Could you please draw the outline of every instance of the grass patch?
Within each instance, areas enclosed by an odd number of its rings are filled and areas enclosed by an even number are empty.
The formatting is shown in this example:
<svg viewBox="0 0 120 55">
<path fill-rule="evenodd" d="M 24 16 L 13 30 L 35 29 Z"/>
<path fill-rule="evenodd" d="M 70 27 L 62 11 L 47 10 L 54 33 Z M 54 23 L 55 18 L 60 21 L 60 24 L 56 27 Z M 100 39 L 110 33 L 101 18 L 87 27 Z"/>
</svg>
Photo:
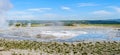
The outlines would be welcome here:
<svg viewBox="0 0 120 55">
<path fill-rule="evenodd" d="M 95 26 L 106 27 L 119 27 L 120 29 L 120 24 L 80 24 L 80 26 Z"/>
<path fill-rule="evenodd" d="M 87 43 L 83 42 L 73 43 L 57 42 L 44 42 L 30 41 L 11 41 L 3 39 L 0 39 L 0 47 L 4 47 L 6 49 L 16 49 L 31 50 L 39 50 L 46 53 L 51 54 L 59 54 L 57 53 L 64 55 L 68 54 L 68 55 L 72 54 L 75 55 L 82 54 L 87 55 L 92 54 L 97 55 L 95 54 L 102 55 L 107 55 L 120 54 L 120 42 L 112 41 L 114 42 L 104 42 L 106 41 L 102 42 L 97 42 L 93 43 L 91 42 Z"/>
</svg>

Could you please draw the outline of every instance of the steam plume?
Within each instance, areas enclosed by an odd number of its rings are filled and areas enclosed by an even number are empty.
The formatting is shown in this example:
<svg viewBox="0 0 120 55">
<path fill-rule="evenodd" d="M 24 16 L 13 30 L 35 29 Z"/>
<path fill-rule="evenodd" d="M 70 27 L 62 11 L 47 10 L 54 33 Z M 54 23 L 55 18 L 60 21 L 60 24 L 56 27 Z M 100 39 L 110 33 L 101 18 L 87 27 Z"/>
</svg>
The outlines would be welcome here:
<svg viewBox="0 0 120 55">
<path fill-rule="evenodd" d="M 12 5 L 10 1 L 11 0 L 0 0 L 0 28 L 4 28 L 7 27 L 7 24 L 5 16 L 6 18 L 6 12 L 10 10 L 11 7 L 12 9 Z"/>
</svg>

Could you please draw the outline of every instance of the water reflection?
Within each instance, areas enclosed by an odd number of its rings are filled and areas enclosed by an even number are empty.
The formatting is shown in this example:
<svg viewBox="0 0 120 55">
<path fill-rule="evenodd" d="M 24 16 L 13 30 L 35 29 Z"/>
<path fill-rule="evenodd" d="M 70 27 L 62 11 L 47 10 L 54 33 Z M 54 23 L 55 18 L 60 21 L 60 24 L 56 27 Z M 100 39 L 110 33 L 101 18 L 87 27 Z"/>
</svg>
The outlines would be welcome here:
<svg viewBox="0 0 120 55">
<path fill-rule="evenodd" d="M 120 29 L 118 29 L 116 33 L 116 37 L 120 37 Z"/>
<path fill-rule="evenodd" d="M 89 32 L 87 33 L 89 34 L 85 34 L 77 36 L 73 38 L 66 40 L 69 41 L 102 41 L 100 40 L 104 41 L 102 40 L 107 41 L 120 41 L 120 30 L 108 29 L 84 29 L 83 31 Z"/>
</svg>

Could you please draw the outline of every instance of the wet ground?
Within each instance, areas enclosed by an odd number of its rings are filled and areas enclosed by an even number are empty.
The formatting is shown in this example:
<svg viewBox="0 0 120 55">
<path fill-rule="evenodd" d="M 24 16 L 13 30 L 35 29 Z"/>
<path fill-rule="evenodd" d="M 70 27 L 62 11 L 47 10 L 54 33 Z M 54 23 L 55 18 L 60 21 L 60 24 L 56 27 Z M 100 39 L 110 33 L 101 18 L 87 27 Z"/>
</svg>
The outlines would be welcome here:
<svg viewBox="0 0 120 55">
<path fill-rule="evenodd" d="M 120 31 L 119 29 L 109 28 L 79 28 L 73 29 L 67 28 L 69 29 L 62 27 L 57 28 L 59 27 L 55 28 L 53 27 L 45 27 L 43 28 L 23 28 L 15 29 L 5 30 L 1 32 L 0 33 L 0 37 L 3 38 L 11 39 L 20 40 L 26 40 L 41 41 L 64 41 L 68 42 L 83 41 L 120 41 Z M 43 31 L 45 31 L 58 32 L 58 34 L 57 32 L 58 36 L 63 35 L 69 34 L 66 32 L 73 33 L 71 34 L 66 37 L 71 37 L 66 39 L 55 38 L 53 37 L 55 36 L 52 36 L 46 39 L 41 38 L 37 38 L 33 35 L 35 35 L 40 32 Z M 59 34 L 59 32 L 63 32 L 63 31 L 67 33 L 61 34 Z M 77 33 L 77 35 L 73 35 L 72 37 L 72 34 L 76 34 Z M 84 32 L 82 33 L 78 33 L 79 32 Z M 53 33 L 54 35 L 57 33 Z M 65 36 L 61 37 L 63 38 Z M 52 34 L 51 32 L 50 34 Z"/>
</svg>

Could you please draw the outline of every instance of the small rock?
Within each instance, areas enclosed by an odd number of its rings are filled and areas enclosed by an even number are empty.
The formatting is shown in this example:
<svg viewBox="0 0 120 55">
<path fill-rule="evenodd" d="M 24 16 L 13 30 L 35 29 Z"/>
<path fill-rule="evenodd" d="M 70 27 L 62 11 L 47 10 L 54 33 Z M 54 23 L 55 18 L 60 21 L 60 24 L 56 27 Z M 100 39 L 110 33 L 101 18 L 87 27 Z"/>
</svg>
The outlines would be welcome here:
<svg viewBox="0 0 120 55">
<path fill-rule="evenodd" d="M 0 46 L 0 51 L 5 51 L 5 49 L 1 47 Z"/>
</svg>

